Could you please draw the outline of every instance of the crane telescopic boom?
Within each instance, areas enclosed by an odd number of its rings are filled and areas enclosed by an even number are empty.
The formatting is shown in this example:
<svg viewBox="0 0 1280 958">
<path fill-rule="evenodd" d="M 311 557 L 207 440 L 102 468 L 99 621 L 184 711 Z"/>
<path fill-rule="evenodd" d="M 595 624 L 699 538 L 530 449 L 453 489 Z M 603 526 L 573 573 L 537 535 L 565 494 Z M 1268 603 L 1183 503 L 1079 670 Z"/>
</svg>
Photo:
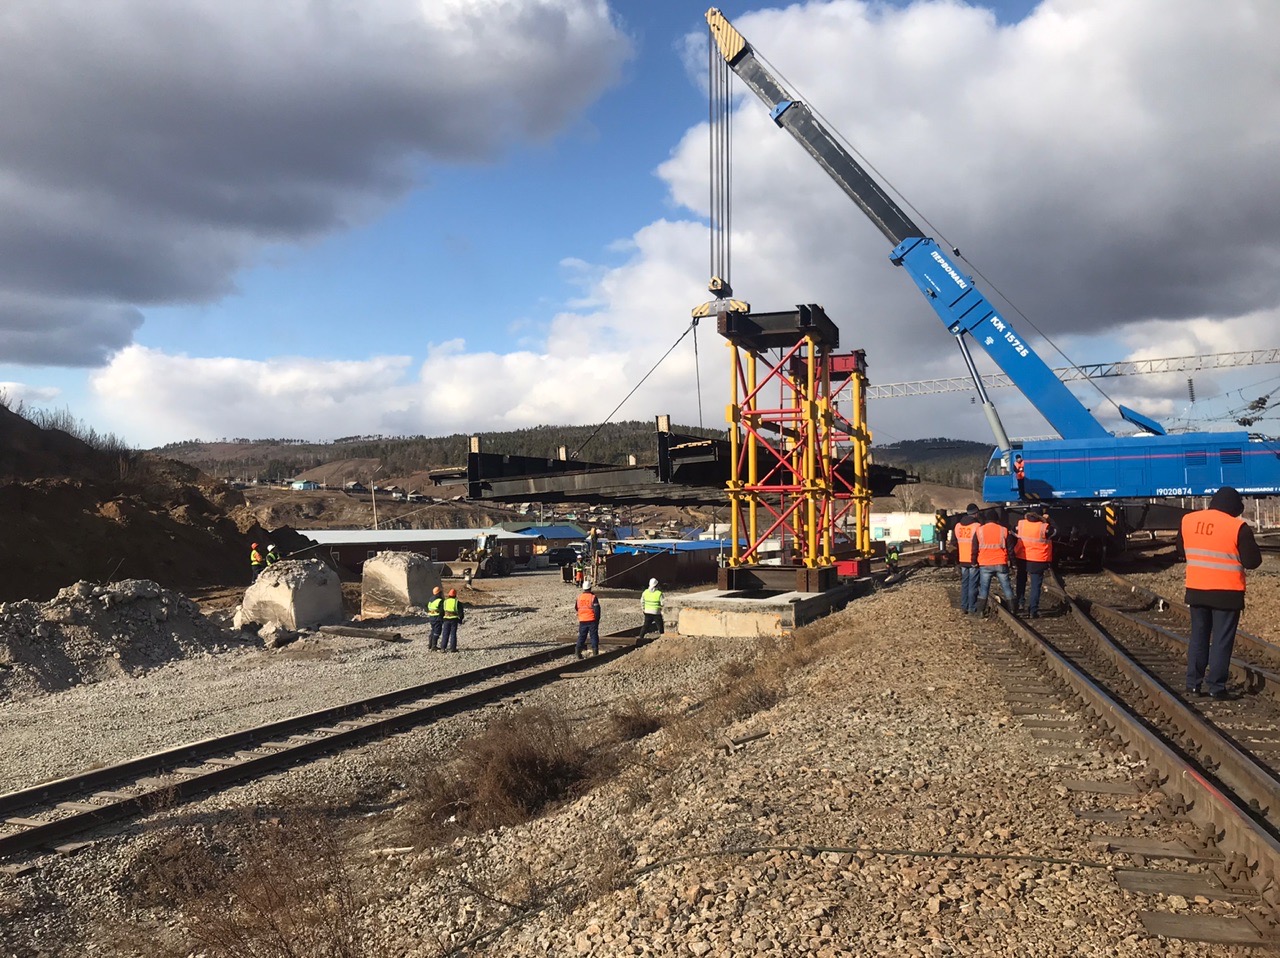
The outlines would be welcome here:
<svg viewBox="0 0 1280 958">
<path fill-rule="evenodd" d="M 715 7 L 705 13 L 711 33 L 725 62 L 768 107 L 775 123 L 789 132 L 841 187 L 894 246 L 888 258 L 906 270 L 959 345 L 1001 449 L 1007 452 L 1010 444 L 968 350 L 967 337 L 975 338 L 1063 439 L 1101 439 L 1111 435 L 1020 336 L 935 240 L 927 236 L 857 161 L 804 103 L 795 100 L 759 59 L 749 43 Z M 1164 432 L 1158 425 L 1122 407 L 1122 415 L 1149 432 Z"/>
</svg>

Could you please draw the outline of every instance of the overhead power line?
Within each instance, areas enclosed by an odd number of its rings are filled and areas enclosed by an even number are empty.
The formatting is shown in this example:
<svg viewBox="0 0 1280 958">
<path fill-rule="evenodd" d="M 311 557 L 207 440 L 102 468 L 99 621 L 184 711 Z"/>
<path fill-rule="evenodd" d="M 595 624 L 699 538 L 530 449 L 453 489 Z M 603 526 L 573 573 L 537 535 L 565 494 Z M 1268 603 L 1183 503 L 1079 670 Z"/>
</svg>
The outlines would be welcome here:
<svg viewBox="0 0 1280 958">
<path fill-rule="evenodd" d="M 1053 371 L 1062 382 L 1108 378 L 1123 376 L 1233 368 L 1255 365 L 1280 363 L 1280 348 L 1199 355 L 1062 367 Z M 972 377 L 948 378 L 870 385 L 867 390 L 868 399 L 880 399 L 971 391 L 974 387 Z M 1015 385 L 1005 373 L 984 373 L 980 378 L 989 389 Z"/>
</svg>

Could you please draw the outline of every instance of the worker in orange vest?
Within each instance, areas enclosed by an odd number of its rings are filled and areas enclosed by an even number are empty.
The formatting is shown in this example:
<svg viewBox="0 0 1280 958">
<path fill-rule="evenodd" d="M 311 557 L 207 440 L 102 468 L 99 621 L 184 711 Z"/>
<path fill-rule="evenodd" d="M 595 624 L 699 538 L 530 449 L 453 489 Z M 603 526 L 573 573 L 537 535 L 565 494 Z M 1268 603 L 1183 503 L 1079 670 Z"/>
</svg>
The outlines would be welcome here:
<svg viewBox="0 0 1280 958">
<path fill-rule="evenodd" d="M 1191 624 L 1186 681 L 1186 692 L 1222 700 L 1236 699 L 1239 695 L 1227 689 L 1230 659 L 1245 597 L 1245 570 L 1259 568 L 1261 555 L 1251 529 L 1242 518 L 1243 502 L 1239 491 L 1226 485 L 1214 494 L 1207 509 L 1192 512 L 1183 517 L 1176 545 L 1177 551 L 1186 561 L 1185 600 L 1190 608 Z"/>
<path fill-rule="evenodd" d="M 1038 618 L 1044 575 L 1051 565 L 1053 528 L 1045 514 L 1033 508 L 1017 523 L 1014 553 L 1016 566 L 1015 595 L 1016 608 L 1020 611 L 1024 608 L 1024 597 L 1028 597 L 1026 609 L 1030 618 Z M 1030 590 L 1029 597 L 1027 591 L 1028 579 L 1030 579 Z"/>
<path fill-rule="evenodd" d="M 966 508 L 966 513 L 951 530 L 956 554 L 956 560 L 960 573 L 960 605 L 963 613 L 976 612 L 979 574 L 975 563 L 976 553 L 975 535 L 982 523 L 977 505 L 971 502 Z"/>
<path fill-rule="evenodd" d="M 1016 481 L 1019 500 L 1026 500 L 1025 483 L 1025 464 L 1021 454 L 1016 454 L 1014 460 L 1014 472 Z"/>
<path fill-rule="evenodd" d="M 586 643 L 590 639 L 592 656 L 598 655 L 599 643 L 599 626 L 601 615 L 601 608 L 598 598 L 592 590 L 592 583 L 589 579 L 582 582 L 582 590 L 577 598 L 575 606 L 578 624 L 578 633 L 576 645 L 576 657 L 582 660 Z"/>
<path fill-rule="evenodd" d="M 1014 609 L 1015 603 L 1008 572 L 1012 550 L 1012 537 L 1008 528 L 1002 521 L 1000 511 L 993 509 L 984 513 L 984 521 L 974 536 L 976 546 L 974 563 L 977 567 L 979 578 L 977 602 L 972 615 L 984 616 L 992 577 L 998 579 L 1010 610 Z"/>
</svg>

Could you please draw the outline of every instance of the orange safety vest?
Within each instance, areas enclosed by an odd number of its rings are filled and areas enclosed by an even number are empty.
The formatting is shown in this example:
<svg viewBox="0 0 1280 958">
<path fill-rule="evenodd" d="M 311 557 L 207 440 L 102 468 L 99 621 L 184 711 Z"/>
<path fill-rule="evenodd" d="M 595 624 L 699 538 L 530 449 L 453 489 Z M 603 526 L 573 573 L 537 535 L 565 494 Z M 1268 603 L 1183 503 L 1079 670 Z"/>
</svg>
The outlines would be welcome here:
<svg viewBox="0 0 1280 958">
<path fill-rule="evenodd" d="M 978 565 L 983 566 L 1000 566 L 1008 564 L 1007 541 L 1009 530 L 998 522 L 987 522 L 980 527 L 976 535 L 978 547 Z"/>
<path fill-rule="evenodd" d="M 576 606 L 577 616 L 579 622 L 593 622 L 597 620 L 597 616 L 594 606 L 596 599 L 593 593 L 587 592 L 583 592 L 577 597 Z"/>
<path fill-rule="evenodd" d="M 1245 592 L 1245 575 L 1238 549 L 1238 534 L 1245 520 L 1214 510 L 1202 510 L 1185 515 L 1181 524 L 1183 544 L 1186 556 L 1186 588 L 1190 590 Z"/>
<path fill-rule="evenodd" d="M 974 537 L 981 525 L 976 522 L 966 523 L 962 522 L 953 527 L 958 549 L 958 560 L 960 564 L 971 564 L 973 560 Z"/>
<path fill-rule="evenodd" d="M 1049 538 L 1049 526 L 1047 522 L 1030 520 L 1025 518 L 1019 521 L 1017 528 L 1017 541 L 1015 545 L 1015 556 L 1031 562 L 1050 562 L 1052 557 L 1052 545 Z"/>
<path fill-rule="evenodd" d="M 1023 461 L 1015 460 L 1014 467 L 1015 475 L 1017 479 L 1021 479 L 1025 478 L 1025 462 Z"/>
</svg>

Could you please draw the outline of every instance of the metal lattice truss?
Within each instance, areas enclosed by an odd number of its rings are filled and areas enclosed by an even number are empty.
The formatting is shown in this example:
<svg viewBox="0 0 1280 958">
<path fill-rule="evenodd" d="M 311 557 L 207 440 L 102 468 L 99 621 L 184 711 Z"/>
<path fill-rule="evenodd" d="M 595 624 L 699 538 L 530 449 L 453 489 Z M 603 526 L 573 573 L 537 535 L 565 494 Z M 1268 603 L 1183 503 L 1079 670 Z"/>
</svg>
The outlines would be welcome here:
<svg viewBox="0 0 1280 958">
<path fill-rule="evenodd" d="M 868 482 L 870 434 L 865 421 L 865 358 L 862 352 L 835 356 L 830 348 L 838 343 L 838 331 L 818 306 L 808 306 L 795 313 L 719 316 L 719 330 L 731 344 L 733 393 L 729 413 L 733 477 L 727 485 L 731 506 L 732 567 L 759 563 L 762 546 L 781 542 L 783 563 L 814 569 L 834 564 L 836 528 L 848 529 L 851 514 L 854 545 L 864 555 L 870 550 L 869 519 L 871 492 Z M 839 413 L 835 400 L 844 393 L 851 417 Z"/>
<path fill-rule="evenodd" d="M 1096 364 L 1057 368 L 1053 371 L 1062 382 L 1125 376 L 1233 368 L 1245 366 L 1280 363 L 1280 349 L 1266 349 Z M 959 377 L 873 385 L 868 387 L 867 399 L 877 399 L 971 391 L 974 387 L 972 377 Z M 980 377 L 988 388 L 1014 386 L 1005 373 L 985 373 Z"/>
</svg>

